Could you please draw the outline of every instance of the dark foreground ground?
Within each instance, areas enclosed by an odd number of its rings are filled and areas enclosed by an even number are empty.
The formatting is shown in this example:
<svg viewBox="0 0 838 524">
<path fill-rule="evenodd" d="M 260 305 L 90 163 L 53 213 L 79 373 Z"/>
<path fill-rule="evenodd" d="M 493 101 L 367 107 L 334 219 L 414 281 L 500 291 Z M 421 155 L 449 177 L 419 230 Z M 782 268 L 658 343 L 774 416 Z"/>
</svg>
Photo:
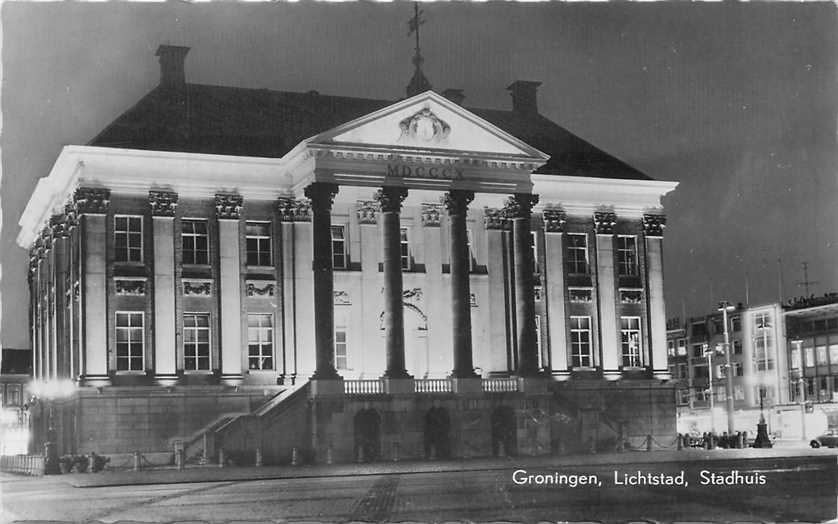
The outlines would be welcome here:
<svg viewBox="0 0 838 524">
<path fill-rule="evenodd" d="M 213 482 L 197 482 L 199 475 L 179 483 L 126 485 L 119 474 L 31 478 L 0 475 L 0 521 L 131 522 L 259 522 L 314 521 L 327 522 L 476 521 L 551 522 L 572 521 L 623 522 L 633 521 L 686 522 L 822 522 L 836 519 L 838 466 L 834 452 L 823 451 L 809 456 L 739 456 L 673 455 L 652 461 L 644 454 L 612 461 L 602 455 L 593 460 L 509 459 L 504 461 L 462 462 L 430 472 L 405 464 L 375 467 L 291 471 L 282 478 L 242 479 L 242 470 L 206 471 Z M 516 485 L 514 472 L 520 468 L 530 474 L 549 473 L 595 475 L 596 485 Z M 632 486 L 615 484 L 615 473 L 620 479 L 640 473 L 676 475 L 683 471 L 687 486 Z M 738 470 L 737 478 L 764 479 L 764 484 L 700 485 L 712 473 L 728 475 Z"/>
</svg>

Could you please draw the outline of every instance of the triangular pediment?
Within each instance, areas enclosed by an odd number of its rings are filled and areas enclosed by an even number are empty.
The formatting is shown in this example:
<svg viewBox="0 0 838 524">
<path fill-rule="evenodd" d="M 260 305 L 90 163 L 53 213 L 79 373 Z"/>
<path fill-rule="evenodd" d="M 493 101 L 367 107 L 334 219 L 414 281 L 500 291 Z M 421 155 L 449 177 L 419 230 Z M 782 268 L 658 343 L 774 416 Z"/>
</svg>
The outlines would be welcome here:
<svg viewBox="0 0 838 524">
<path fill-rule="evenodd" d="M 452 151 L 493 156 L 520 157 L 546 160 L 548 156 L 460 106 L 431 91 L 427 91 L 331 129 L 308 140 L 308 144 L 336 144 L 358 146 L 368 146 L 372 148 L 390 148 Z"/>
</svg>

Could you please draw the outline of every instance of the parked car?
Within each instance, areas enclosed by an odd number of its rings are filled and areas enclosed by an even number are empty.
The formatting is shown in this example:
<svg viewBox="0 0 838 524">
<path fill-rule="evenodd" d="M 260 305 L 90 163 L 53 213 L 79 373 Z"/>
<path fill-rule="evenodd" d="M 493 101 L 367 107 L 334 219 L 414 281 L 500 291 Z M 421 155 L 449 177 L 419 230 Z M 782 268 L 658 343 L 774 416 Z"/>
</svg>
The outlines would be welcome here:
<svg viewBox="0 0 838 524">
<path fill-rule="evenodd" d="M 813 448 L 827 447 L 831 448 L 838 447 L 838 430 L 830 430 L 824 434 L 817 437 L 810 442 L 810 446 Z"/>
</svg>

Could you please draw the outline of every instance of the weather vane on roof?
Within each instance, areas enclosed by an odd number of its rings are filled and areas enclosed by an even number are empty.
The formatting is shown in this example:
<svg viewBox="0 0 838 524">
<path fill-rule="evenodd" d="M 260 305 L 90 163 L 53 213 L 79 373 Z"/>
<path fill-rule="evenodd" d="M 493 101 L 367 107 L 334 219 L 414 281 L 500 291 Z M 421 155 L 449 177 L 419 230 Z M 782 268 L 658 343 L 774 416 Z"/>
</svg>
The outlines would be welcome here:
<svg viewBox="0 0 838 524">
<path fill-rule="evenodd" d="M 421 54 L 420 43 L 420 26 L 426 22 L 421 18 L 423 11 L 419 9 L 418 3 L 414 3 L 414 15 L 408 22 L 409 31 L 408 36 L 415 34 L 415 53 L 412 61 L 415 67 L 414 74 L 406 89 L 408 96 L 412 96 L 431 89 L 431 84 L 424 75 L 421 69 L 424 60 Z"/>
</svg>

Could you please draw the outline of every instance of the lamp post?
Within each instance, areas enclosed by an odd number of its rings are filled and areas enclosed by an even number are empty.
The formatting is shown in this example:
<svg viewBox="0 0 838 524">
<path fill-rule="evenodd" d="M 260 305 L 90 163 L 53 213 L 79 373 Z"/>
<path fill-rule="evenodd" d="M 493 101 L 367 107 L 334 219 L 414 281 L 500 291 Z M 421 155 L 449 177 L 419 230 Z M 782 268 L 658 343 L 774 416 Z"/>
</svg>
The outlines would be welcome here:
<svg viewBox="0 0 838 524">
<path fill-rule="evenodd" d="M 803 371 L 801 363 L 803 358 L 801 346 L 802 346 L 802 340 L 796 339 L 791 341 L 795 346 L 798 358 L 793 364 L 796 364 L 798 393 L 798 403 L 800 407 L 801 417 L 801 438 L 804 443 L 807 439 L 806 432 L 806 422 L 805 393 Z"/>
<path fill-rule="evenodd" d="M 757 435 L 755 439 L 753 447 L 758 448 L 772 448 L 773 446 L 767 432 L 767 425 L 764 416 L 764 399 L 766 392 L 765 384 L 760 384 L 759 388 L 760 404 L 760 417 L 759 422 L 757 425 Z"/>
<path fill-rule="evenodd" d="M 713 388 L 713 383 L 712 360 L 713 350 L 711 350 L 709 344 L 702 344 L 704 354 L 707 358 L 708 364 L 708 384 L 709 402 L 711 426 L 711 433 L 715 434 L 716 431 L 715 426 L 714 407 Z"/>
<path fill-rule="evenodd" d="M 728 311 L 735 311 L 735 307 L 726 301 L 719 302 L 719 309 L 723 315 L 723 321 L 725 365 L 726 387 L 726 403 L 727 415 L 728 435 L 734 435 L 734 410 L 733 387 L 733 381 L 731 364 L 729 331 L 728 324 Z"/>
</svg>

